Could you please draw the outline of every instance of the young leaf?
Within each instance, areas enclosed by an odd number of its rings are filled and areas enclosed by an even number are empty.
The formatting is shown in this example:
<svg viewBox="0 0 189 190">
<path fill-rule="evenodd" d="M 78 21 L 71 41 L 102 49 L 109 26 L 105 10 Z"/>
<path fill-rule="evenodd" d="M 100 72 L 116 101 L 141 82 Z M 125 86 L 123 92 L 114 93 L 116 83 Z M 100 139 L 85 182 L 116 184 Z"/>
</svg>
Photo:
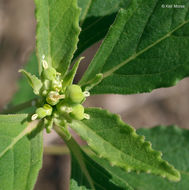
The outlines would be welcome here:
<svg viewBox="0 0 189 190">
<path fill-rule="evenodd" d="M 133 189 L 142 190 L 155 190 L 159 189 L 164 190 L 189 190 L 189 177 L 188 173 L 189 171 L 188 167 L 189 163 L 189 145 L 188 141 L 189 135 L 189 131 L 184 129 L 179 128 L 174 126 L 164 127 L 166 126 L 161 126 L 150 129 L 138 129 L 138 133 L 146 136 L 147 140 L 149 140 L 153 143 L 153 147 L 162 151 L 163 153 L 163 158 L 167 160 L 172 164 L 180 171 L 181 175 L 181 181 L 177 182 L 171 182 L 158 176 L 153 176 L 155 175 L 140 173 L 142 174 L 136 174 L 135 172 L 127 173 L 120 169 L 116 167 L 112 168 L 106 160 L 101 159 L 97 159 L 99 164 L 103 165 L 103 167 L 110 171 L 110 170 L 114 173 L 118 173 L 119 177 L 122 181 L 126 181 Z"/>
<path fill-rule="evenodd" d="M 33 123 L 29 124 L 27 122 L 27 115 L 23 114 L 18 115 L 0 115 L 0 190 L 32 190 L 34 185 L 40 168 L 42 164 L 42 133 L 36 133 L 30 134 L 38 125 Z"/>
<path fill-rule="evenodd" d="M 33 89 L 33 92 L 37 95 L 38 95 L 40 90 L 42 86 L 42 84 L 41 80 L 36 77 L 37 76 L 33 75 L 30 73 L 22 69 L 18 71 L 22 73 L 23 73 L 26 78 L 27 78 L 30 85 Z"/>
<path fill-rule="evenodd" d="M 16 105 L 24 103 L 33 99 L 37 97 L 36 96 L 33 92 L 32 88 L 28 85 L 28 82 L 23 75 L 22 75 L 20 79 L 18 81 L 17 86 L 18 84 L 18 89 L 13 98 L 7 107 L 8 109 L 11 106 L 16 106 Z M 35 54 L 36 53 L 32 53 L 27 63 L 24 67 L 24 69 L 31 73 L 32 73 L 38 77 L 37 58 Z M 23 110 L 22 112 L 25 113 L 33 113 L 35 111 L 33 106 L 29 106 L 29 108 Z"/>
<path fill-rule="evenodd" d="M 137 135 L 134 129 L 124 123 L 117 115 L 109 113 L 108 111 L 95 108 L 90 108 L 86 109 L 86 113 L 90 115 L 90 119 L 88 120 L 79 121 L 73 120 L 71 124 L 71 128 L 77 132 L 100 157 L 108 159 L 112 166 L 113 165 L 118 166 L 129 172 L 129 171 L 148 172 L 168 178 L 169 180 L 176 181 L 180 180 L 180 173 L 169 164 L 161 158 L 161 153 L 153 150 L 149 142 L 144 141 L 144 137 Z"/>
<path fill-rule="evenodd" d="M 104 80 L 92 90 L 92 94 L 110 93 L 129 94 L 134 93 L 149 92 L 156 88 L 173 86 L 178 81 L 189 75 L 189 56 L 188 52 L 189 44 L 189 10 L 189 0 L 182 0 L 180 3 L 184 5 L 185 9 L 162 9 L 162 1 L 158 0 L 134 0 L 128 9 L 120 11 L 115 21 L 95 57 L 80 82 L 83 85 L 90 82 L 97 73 L 103 73 Z M 178 0 L 172 0 L 171 4 L 177 4 Z M 169 4 L 169 0 L 165 0 L 163 4 Z"/>
<path fill-rule="evenodd" d="M 62 86 L 66 88 L 68 86 L 72 84 L 78 68 L 80 63 L 83 58 L 84 60 L 84 57 L 80 57 L 76 62 L 73 67 L 65 76 L 63 80 L 63 85 Z"/>
<path fill-rule="evenodd" d="M 51 1 L 47 0 L 35 0 L 36 8 L 37 12 L 36 17 L 38 25 L 37 26 L 37 52 L 39 64 L 39 71 L 41 74 L 42 66 L 42 56 L 46 60 L 48 64 L 56 69 L 63 74 L 67 71 L 69 65 L 76 47 L 78 40 L 78 36 L 80 31 L 79 24 L 79 19 L 80 11 L 77 5 L 77 0 L 55 0 Z"/>
</svg>

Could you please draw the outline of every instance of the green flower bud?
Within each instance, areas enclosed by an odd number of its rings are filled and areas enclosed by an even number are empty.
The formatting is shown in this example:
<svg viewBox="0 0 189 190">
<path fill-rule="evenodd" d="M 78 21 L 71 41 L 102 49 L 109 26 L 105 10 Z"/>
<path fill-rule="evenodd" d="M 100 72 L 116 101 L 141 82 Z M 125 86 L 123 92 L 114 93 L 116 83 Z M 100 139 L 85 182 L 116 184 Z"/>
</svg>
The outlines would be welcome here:
<svg viewBox="0 0 189 190">
<path fill-rule="evenodd" d="M 80 86 L 78 85 L 71 85 L 66 88 L 66 93 L 65 91 L 66 98 L 70 99 L 73 103 L 81 103 L 82 101 L 85 97 Z"/>
<path fill-rule="evenodd" d="M 37 118 L 41 119 L 47 116 L 47 113 L 45 109 L 41 107 L 36 109 Z"/>
<path fill-rule="evenodd" d="M 59 103 L 58 103 L 56 107 L 58 112 L 61 113 L 66 113 L 64 112 L 69 113 L 73 111 L 73 110 L 71 106 L 64 100 L 63 100 Z"/>
<path fill-rule="evenodd" d="M 42 96 L 46 96 L 48 93 L 51 87 L 51 82 L 49 80 L 45 80 L 43 83 L 43 85 L 40 91 L 40 92 Z"/>
<path fill-rule="evenodd" d="M 53 110 L 51 106 L 47 104 L 44 104 L 43 107 L 46 111 L 46 115 L 49 116 L 51 115 Z"/>
<path fill-rule="evenodd" d="M 53 67 L 49 67 L 45 69 L 44 69 L 42 73 L 42 75 L 43 79 L 52 80 L 56 79 L 56 71 Z"/>
<path fill-rule="evenodd" d="M 37 118 L 41 119 L 47 116 L 50 116 L 52 113 L 52 107 L 50 105 L 46 104 L 44 106 L 36 109 L 36 114 L 33 115 L 33 119 Z"/>
<path fill-rule="evenodd" d="M 60 97 L 59 93 L 55 91 L 50 91 L 52 92 L 49 92 L 46 98 L 47 103 L 53 106 L 57 104 L 59 101 Z"/>
<path fill-rule="evenodd" d="M 73 109 L 72 113 L 71 111 L 71 117 L 72 115 L 75 119 L 80 120 L 84 119 L 85 115 L 84 114 L 84 107 L 80 104 L 78 104 L 72 107 Z"/>
<path fill-rule="evenodd" d="M 51 82 L 49 80 L 45 80 L 43 83 L 43 89 L 48 90 L 50 90 L 51 86 Z"/>
<path fill-rule="evenodd" d="M 54 80 L 52 82 L 52 90 L 58 91 L 59 92 L 62 88 L 62 81 Z"/>
</svg>

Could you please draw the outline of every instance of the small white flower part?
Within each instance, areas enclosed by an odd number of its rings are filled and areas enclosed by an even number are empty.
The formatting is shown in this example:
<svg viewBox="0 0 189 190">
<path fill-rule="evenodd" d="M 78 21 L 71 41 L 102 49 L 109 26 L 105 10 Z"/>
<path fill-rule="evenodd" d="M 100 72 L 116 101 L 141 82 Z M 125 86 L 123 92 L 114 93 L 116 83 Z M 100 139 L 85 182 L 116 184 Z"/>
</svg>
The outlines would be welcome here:
<svg viewBox="0 0 189 190">
<path fill-rule="evenodd" d="M 65 99 L 65 95 L 64 94 L 60 94 L 62 95 L 59 95 L 59 99 Z"/>
<path fill-rule="evenodd" d="M 48 63 L 44 60 L 42 60 L 42 65 L 44 69 L 47 69 L 48 67 Z"/>
<path fill-rule="evenodd" d="M 62 112 L 66 111 L 67 106 L 66 108 L 66 106 L 61 106 L 61 110 Z"/>
<path fill-rule="evenodd" d="M 33 114 L 31 118 L 32 121 L 36 120 L 38 118 L 38 114 Z"/>
<path fill-rule="evenodd" d="M 46 60 L 45 59 L 45 55 L 43 53 L 42 58 L 42 65 L 44 69 L 47 69 L 48 68 L 48 64 Z"/>
<path fill-rule="evenodd" d="M 88 120 L 90 119 L 90 115 L 85 113 L 84 114 L 84 118 Z"/>
<path fill-rule="evenodd" d="M 74 109 L 70 107 L 66 107 L 65 111 L 68 113 L 71 113 L 73 110 Z"/>
<path fill-rule="evenodd" d="M 88 91 L 84 91 L 83 93 L 85 97 L 89 97 L 90 96 L 90 92 Z"/>
</svg>

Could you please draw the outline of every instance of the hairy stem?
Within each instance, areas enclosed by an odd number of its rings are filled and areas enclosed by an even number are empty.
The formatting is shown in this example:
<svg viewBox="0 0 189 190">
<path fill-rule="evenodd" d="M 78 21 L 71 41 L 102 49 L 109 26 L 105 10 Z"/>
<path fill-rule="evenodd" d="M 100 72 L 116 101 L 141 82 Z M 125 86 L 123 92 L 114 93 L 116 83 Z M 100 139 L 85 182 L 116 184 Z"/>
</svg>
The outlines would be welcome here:
<svg viewBox="0 0 189 190">
<path fill-rule="evenodd" d="M 37 98 L 30 100 L 21 104 L 14 106 L 11 107 L 3 110 L 1 113 L 2 114 L 13 114 L 25 109 L 32 106 L 36 105 L 37 99 Z"/>
</svg>

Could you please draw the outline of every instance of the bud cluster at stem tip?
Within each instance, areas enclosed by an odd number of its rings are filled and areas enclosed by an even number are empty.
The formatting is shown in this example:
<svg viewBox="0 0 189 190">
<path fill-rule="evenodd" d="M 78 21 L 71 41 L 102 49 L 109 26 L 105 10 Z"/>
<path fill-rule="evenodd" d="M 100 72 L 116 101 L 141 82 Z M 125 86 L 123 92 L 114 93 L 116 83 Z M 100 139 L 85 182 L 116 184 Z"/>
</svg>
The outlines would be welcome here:
<svg viewBox="0 0 189 190">
<path fill-rule="evenodd" d="M 82 104 L 85 100 L 90 94 L 87 90 L 83 92 L 80 86 L 75 84 L 70 84 L 66 86 L 63 86 L 63 82 L 64 78 L 61 75 L 61 73 L 58 73 L 55 68 L 49 66 L 45 59 L 45 55 L 42 58 L 42 63 L 43 69 L 41 74 L 41 78 L 42 86 L 40 90 L 41 102 L 40 106 L 36 109 L 35 114 L 32 115 L 31 119 L 33 120 L 40 119 L 44 119 L 44 123 L 48 133 L 52 127 L 53 123 L 62 127 L 66 127 L 66 124 L 72 121 L 72 119 L 81 120 L 85 119 L 89 119 L 90 117 L 87 113 L 86 115 L 84 108 Z"/>
</svg>

